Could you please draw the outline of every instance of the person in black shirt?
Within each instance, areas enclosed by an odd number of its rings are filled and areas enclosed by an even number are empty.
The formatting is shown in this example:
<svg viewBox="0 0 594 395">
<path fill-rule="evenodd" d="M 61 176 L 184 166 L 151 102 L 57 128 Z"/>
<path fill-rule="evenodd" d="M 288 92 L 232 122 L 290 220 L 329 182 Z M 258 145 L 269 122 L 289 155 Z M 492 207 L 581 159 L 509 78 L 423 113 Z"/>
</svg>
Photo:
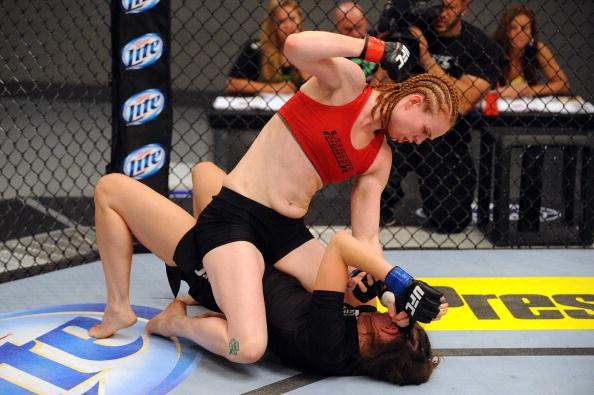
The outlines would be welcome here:
<svg viewBox="0 0 594 395">
<path fill-rule="evenodd" d="M 288 62 L 282 51 L 285 39 L 291 34 L 302 31 L 303 12 L 295 0 L 270 0 L 267 5 L 265 17 L 261 24 L 260 36 L 258 40 L 249 40 L 243 47 L 228 75 L 225 90 L 228 93 L 254 94 L 261 93 L 293 93 L 297 91 L 305 79 L 303 74 Z"/>
<path fill-rule="evenodd" d="M 476 186 L 476 172 L 469 148 L 471 125 L 462 117 L 442 139 L 424 142 L 416 147 L 410 144 L 393 144 L 393 167 L 389 182 L 382 196 L 382 223 L 386 226 L 395 222 L 394 206 L 403 196 L 401 182 L 409 171 L 415 171 L 419 177 L 423 211 L 430 225 L 438 232 L 449 233 L 461 232 L 471 222 L 472 216 L 471 206 Z M 419 64 L 416 72 L 426 72 L 451 79 L 460 92 L 460 114 L 464 114 L 471 110 L 487 91 L 494 85 L 500 73 L 498 65 L 500 51 L 498 45 L 481 30 L 461 19 L 469 6 L 470 0 L 444 0 L 441 12 L 428 31 L 422 31 L 414 25 L 409 31 L 419 40 Z M 386 78 L 379 74 L 377 79 Z"/>
<path fill-rule="evenodd" d="M 331 375 L 354 375 L 365 374 L 378 379 L 402 385 L 426 382 L 439 361 L 433 356 L 428 336 L 421 326 L 409 320 L 406 312 L 396 313 L 392 304 L 387 313 L 374 312 L 376 298 L 371 299 L 366 306 L 357 299 L 347 286 L 354 286 L 356 282 L 366 276 L 366 272 L 362 272 L 349 279 L 348 268 L 358 266 L 379 278 L 384 278 L 391 265 L 346 232 L 341 231 L 334 235 L 327 248 L 315 282 L 313 294 L 307 292 L 297 279 L 270 266 L 266 267 L 263 279 L 263 285 L 268 331 L 268 350 L 284 364 L 305 371 Z M 215 312 L 221 311 L 215 302 L 210 284 L 203 274 L 184 279 L 190 284 L 190 295 L 178 298 L 147 324 L 146 332 L 166 336 L 180 336 L 192 339 L 199 335 L 202 315 L 198 317 L 187 317 L 186 304 L 199 304 Z M 224 172 L 212 164 L 202 163 L 193 171 L 194 213 L 196 217 L 221 186 Z M 442 304 L 437 320 L 447 312 L 447 304 Z M 368 276 L 367 283 L 372 289 L 374 282 L 373 278 Z"/>
</svg>

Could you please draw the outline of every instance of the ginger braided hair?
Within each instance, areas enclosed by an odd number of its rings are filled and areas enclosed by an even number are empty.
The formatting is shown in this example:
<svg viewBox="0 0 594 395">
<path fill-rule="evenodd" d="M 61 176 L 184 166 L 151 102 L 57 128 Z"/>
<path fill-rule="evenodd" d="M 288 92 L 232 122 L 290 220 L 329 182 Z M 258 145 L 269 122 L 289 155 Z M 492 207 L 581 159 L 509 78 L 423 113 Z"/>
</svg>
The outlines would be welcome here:
<svg viewBox="0 0 594 395">
<path fill-rule="evenodd" d="M 398 102 L 406 96 L 413 94 L 418 94 L 424 97 L 425 109 L 428 109 L 431 114 L 436 114 L 441 111 L 449 115 L 452 123 L 457 119 L 458 115 L 459 97 L 457 89 L 449 79 L 443 78 L 426 73 L 422 73 L 414 76 L 400 83 L 382 83 L 372 87 L 380 93 L 377 102 L 372 110 L 372 117 L 379 110 L 382 128 L 387 131 L 392 112 Z"/>
</svg>

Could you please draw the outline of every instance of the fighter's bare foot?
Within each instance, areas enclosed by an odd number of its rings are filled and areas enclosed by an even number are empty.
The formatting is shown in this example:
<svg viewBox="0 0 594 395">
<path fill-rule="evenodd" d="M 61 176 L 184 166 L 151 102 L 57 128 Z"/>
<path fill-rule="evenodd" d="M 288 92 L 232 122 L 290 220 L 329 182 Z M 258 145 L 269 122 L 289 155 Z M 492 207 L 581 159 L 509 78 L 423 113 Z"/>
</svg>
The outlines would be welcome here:
<svg viewBox="0 0 594 395">
<path fill-rule="evenodd" d="M 137 320 L 137 317 L 129 305 L 127 308 L 114 308 L 107 306 L 103 316 L 103 319 L 101 323 L 92 327 L 89 331 L 90 336 L 100 339 L 109 337 L 119 330 L 129 327 L 135 324 Z"/>
<path fill-rule="evenodd" d="M 187 317 L 186 304 L 182 301 L 178 299 L 175 299 L 161 312 L 151 319 L 147 324 L 145 329 L 148 334 L 156 334 L 165 337 L 175 336 L 172 323 L 173 324 L 173 320 Z"/>
</svg>

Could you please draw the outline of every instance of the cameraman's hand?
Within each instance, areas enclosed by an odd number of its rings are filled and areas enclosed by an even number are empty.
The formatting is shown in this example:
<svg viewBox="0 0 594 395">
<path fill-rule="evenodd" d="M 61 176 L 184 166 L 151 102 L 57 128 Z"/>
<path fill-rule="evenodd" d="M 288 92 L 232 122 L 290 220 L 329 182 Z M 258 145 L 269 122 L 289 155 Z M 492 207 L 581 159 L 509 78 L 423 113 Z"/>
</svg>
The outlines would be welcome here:
<svg viewBox="0 0 594 395">
<path fill-rule="evenodd" d="M 428 48 L 428 43 L 426 38 L 423 33 L 419 28 L 415 26 L 411 26 L 409 29 L 410 33 L 419 41 L 419 62 L 427 72 L 434 63 L 434 61 Z"/>
</svg>

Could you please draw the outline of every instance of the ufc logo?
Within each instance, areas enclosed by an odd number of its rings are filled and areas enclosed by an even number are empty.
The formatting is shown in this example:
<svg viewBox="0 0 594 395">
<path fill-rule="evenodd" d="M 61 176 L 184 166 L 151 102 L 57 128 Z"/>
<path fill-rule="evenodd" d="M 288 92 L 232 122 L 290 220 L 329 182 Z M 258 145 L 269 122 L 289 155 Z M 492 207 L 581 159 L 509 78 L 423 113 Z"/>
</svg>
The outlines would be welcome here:
<svg viewBox="0 0 594 395">
<path fill-rule="evenodd" d="M 435 54 L 432 56 L 437 63 L 445 70 L 448 70 L 458 63 L 456 58 L 453 57 L 448 55 L 435 55 Z"/>
<path fill-rule="evenodd" d="M 410 56 L 410 52 L 408 48 L 404 45 L 400 45 L 400 50 L 398 54 L 395 58 L 395 61 L 398 62 L 398 69 L 401 69 L 408 60 Z"/>
<path fill-rule="evenodd" d="M 410 315 L 414 317 L 415 312 L 420 300 L 421 300 L 424 295 L 424 291 L 422 289 L 418 284 L 413 290 L 410 296 L 410 301 L 406 303 L 405 310 L 410 311 Z"/>
<path fill-rule="evenodd" d="M 195 274 L 199 276 L 199 277 L 203 277 L 204 279 L 208 279 L 208 276 L 204 268 L 203 268 L 199 270 L 194 270 Z"/>
</svg>

